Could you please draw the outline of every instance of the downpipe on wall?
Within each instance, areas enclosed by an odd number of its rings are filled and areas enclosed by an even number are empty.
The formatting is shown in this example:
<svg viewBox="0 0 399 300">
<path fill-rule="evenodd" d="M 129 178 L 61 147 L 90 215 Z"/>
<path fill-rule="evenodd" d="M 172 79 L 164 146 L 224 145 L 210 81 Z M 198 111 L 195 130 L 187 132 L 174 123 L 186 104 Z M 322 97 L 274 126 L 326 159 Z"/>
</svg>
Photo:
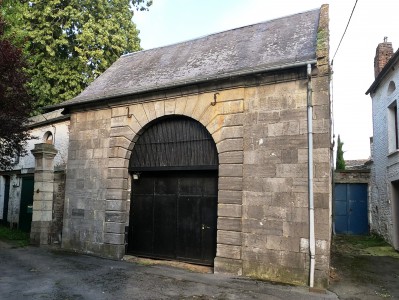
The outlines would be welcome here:
<svg viewBox="0 0 399 300">
<path fill-rule="evenodd" d="M 307 76 L 308 80 L 307 89 L 307 108 L 308 142 L 308 190 L 309 204 L 308 202 L 309 210 L 309 242 L 310 264 L 309 284 L 310 288 L 314 287 L 315 260 L 315 241 L 314 206 L 313 183 L 313 125 L 312 121 L 313 117 L 312 90 L 311 71 L 312 71 L 311 64 L 307 64 Z"/>
</svg>

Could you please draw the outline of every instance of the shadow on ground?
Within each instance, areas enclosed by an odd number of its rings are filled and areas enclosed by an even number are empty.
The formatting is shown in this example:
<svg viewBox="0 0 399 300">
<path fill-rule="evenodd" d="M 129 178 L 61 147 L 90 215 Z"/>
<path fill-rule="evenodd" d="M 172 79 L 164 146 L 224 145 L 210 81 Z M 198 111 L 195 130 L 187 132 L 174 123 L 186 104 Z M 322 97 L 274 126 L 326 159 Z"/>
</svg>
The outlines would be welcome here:
<svg viewBox="0 0 399 300">
<path fill-rule="evenodd" d="M 337 294 L 340 299 L 362 300 L 369 299 L 399 299 L 399 254 L 389 245 L 380 238 L 376 236 L 335 236 L 333 240 L 331 261 L 330 290 Z"/>
</svg>

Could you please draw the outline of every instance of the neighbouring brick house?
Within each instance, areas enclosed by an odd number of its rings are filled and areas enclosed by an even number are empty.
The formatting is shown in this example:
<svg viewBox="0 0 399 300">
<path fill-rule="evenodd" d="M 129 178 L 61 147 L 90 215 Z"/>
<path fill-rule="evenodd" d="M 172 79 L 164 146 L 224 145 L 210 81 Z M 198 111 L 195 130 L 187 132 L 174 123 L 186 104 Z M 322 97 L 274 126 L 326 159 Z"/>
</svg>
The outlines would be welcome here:
<svg viewBox="0 0 399 300">
<path fill-rule="evenodd" d="M 372 158 L 373 162 L 371 170 L 371 190 L 370 209 L 371 213 L 370 228 L 372 231 L 381 235 L 399 251 L 399 169 L 398 112 L 399 90 L 397 87 L 399 84 L 399 50 L 394 53 L 393 48 L 391 43 L 384 39 L 384 42 L 378 45 L 374 62 L 375 80 L 365 94 L 370 94 L 372 101 L 373 133 L 373 141 Z"/>
<path fill-rule="evenodd" d="M 64 113 L 70 114 L 70 129 L 62 241 L 62 247 L 116 259 L 122 258 L 126 253 L 150 257 L 180 260 L 214 266 L 214 271 L 296 284 L 308 284 L 310 263 L 309 244 L 313 245 L 309 230 L 309 198 L 314 198 L 316 261 L 315 286 L 324 287 L 328 285 L 331 235 L 331 131 L 328 9 L 326 5 L 318 9 L 235 29 L 172 45 L 125 55 L 118 60 L 77 97 L 51 108 L 64 108 Z M 314 171 L 313 192 L 308 193 L 308 135 L 313 139 L 310 174 Z M 308 124 L 313 122 L 312 130 L 308 134 Z"/>
<path fill-rule="evenodd" d="M 0 169 L 0 222 L 14 228 L 18 228 L 27 232 L 31 232 L 32 242 L 38 244 L 41 234 L 44 240 L 53 243 L 59 243 L 61 239 L 64 200 L 65 170 L 67 162 L 69 138 L 69 115 L 61 114 L 62 109 L 30 118 L 28 126 L 31 137 L 26 146 L 27 155 L 17 158 L 11 170 L 5 171 Z M 46 214 L 48 228 L 43 232 L 44 223 L 37 223 L 36 219 L 42 218 Z M 40 151 L 34 155 L 31 151 L 37 147 L 42 147 Z M 45 159 L 48 155 L 52 156 L 50 160 Z M 46 197 L 45 202 L 41 201 L 41 197 Z M 48 163 L 46 165 L 40 164 L 44 162 Z"/>
</svg>

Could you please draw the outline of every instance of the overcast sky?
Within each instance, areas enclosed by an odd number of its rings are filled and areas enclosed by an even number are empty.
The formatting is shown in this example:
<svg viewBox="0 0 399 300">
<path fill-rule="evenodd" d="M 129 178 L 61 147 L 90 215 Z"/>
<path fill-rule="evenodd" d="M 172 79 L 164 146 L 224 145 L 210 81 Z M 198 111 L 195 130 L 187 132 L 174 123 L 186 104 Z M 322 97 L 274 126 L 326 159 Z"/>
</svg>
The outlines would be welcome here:
<svg viewBox="0 0 399 300">
<path fill-rule="evenodd" d="M 347 32 L 334 60 L 333 91 L 334 119 L 334 132 L 337 137 L 339 133 L 344 143 L 345 159 L 353 159 L 368 158 L 370 154 L 369 139 L 372 133 L 371 98 L 364 94 L 374 79 L 374 72 L 373 63 L 376 47 L 386 35 L 396 51 L 399 45 L 399 2 L 392 0 L 359 0 Z M 328 1 L 310 0 L 210 0 L 154 0 L 149 12 L 136 12 L 133 19 L 140 31 L 141 44 L 144 49 L 149 49 L 195 38 L 217 32 L 264 21 L 318 8 L 324 3 L 330 4 L 330 57 L 334 55 L 356 0 L 332 0 Z"/>
</svg>

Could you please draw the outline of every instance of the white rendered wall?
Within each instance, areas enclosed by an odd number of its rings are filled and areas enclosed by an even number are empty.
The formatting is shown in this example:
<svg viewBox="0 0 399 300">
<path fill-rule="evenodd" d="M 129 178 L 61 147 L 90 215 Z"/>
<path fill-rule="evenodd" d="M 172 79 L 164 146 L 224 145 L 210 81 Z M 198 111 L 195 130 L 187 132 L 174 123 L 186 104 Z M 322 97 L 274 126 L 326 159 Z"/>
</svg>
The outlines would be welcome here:
<svg viewBox="0 0 399 300">
<path fill-rule="evenodd" d="M 70 121 L 66 120 L 60 122 L 35 128 L 30 131 L 31 136 L 36 138 L 28 141 L 26 149 L 28 154 L 24 157 L 20 157 L 19 162 L 12 169 L 23 174 L 33 173 L 35 166 L 35 159 L 31 152 L 35 144 L 45 142 L 44 137 L 47 132 L 51 132 L 53 136 L 53 143 L 58 152 L 54 160 L 55 169 L 65 169 L 68 155 L 69 135 L 69 127 Z M 19 223 L 19 217 L 20 203 L 22 179 L 19 175 L 15 174 L 10 175 L 10 190 L 9 197 L 8 222 L 13 226 Z M 46 114 L 45 117 L 39 116 L 31 118 L 35 123 L 53 119 L 61 116 L 60 110 Z M 0 193 L 0 206 L 2 205 L 1 196 L 1 190 Z M 4 184 L 0 185 L 0 186 L 4 186 Z"/>
<path fill-rule="evenodd" d="M 395 149 L 395 136 L 392 132 L 393 121 L 389 109 L 392 103 L 396 100 L 399 107 L 399 71 L 397 65 L 394 70 L 389 73 L 372 96 L 373 130 L 373 164 L 371 172 L 371 196 L 369 206 L 371 213 L 371 230 L 383 236 L 393 244 L 394 226 L 392 215 L 392 187 L 391 182 L 399 179 L 399 151 Z M 388 85 L 393 80 L 397 88 L 391 94 L 388 90 Z"/>
<path fill-rule="evenodd" d="M 55 168 L 65 168 L 67 161 L 68 148 L 69 138 L 69 120 L 59 123 L 53 125 L 55 126 L 47 125 L 31 130 L 31 135 L 37 139 L 28 140 L 27 148 L 28 152 L 26 156 L 20 158 L 19 163 L 15 167 L 15 169 L 21 169 L 22 173 L 26 172 L 26 169 L 31 169 L 35 167 L 35 162 L 34 157 L 30 151 L 33 149 L 35 144 L 45 142 L 43 138 L 47 131 L 53 133 L 53 143 L 58 152 L 54 160 Z"/>
</svg>

